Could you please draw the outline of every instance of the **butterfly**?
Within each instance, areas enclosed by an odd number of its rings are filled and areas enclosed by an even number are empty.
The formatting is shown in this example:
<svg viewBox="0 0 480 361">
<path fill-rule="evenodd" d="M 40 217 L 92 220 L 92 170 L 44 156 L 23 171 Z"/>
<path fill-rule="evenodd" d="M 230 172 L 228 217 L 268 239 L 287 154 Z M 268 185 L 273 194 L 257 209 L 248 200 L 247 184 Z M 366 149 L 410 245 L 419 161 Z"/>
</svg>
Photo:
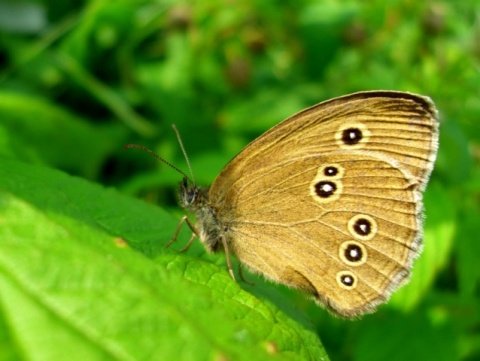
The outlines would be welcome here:
<svg viewBox="0 0 480 361">
<path fill-rule="evenodd" d="M 409 278 L 413 260 L 420 254 L 422 239 L 422 195 L 434 165 L 438 147 L 438 113 L 430 98 L 410 93 L 391 91 L 368 91 L 351 94 L 325 101 L 301 111 L 275 126 L 249 144 L 225 166 L 209 188 L 201 188 L 185 176 L 181 183 L 180 198 L 181 205 L 196 216 L 195 224 L 185 215 L 175 231 L 174 240 L 182 223 L 186 222 L 209 252 L 225 251 L 229 272 L 234 277 L 230 257 L 233 253 L 242 265 L 272 281 L 307 292 L 321 305 L 340 317 L 352 317 L 372 312 Z"/>
</svg>

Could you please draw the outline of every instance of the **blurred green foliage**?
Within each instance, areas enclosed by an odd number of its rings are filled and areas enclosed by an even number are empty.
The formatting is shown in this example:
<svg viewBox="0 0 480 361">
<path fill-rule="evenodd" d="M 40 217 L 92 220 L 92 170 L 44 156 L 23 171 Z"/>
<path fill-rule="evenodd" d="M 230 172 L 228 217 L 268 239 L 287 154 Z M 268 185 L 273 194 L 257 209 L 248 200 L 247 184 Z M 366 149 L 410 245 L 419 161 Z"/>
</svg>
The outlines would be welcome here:
<svg viewBox="0 0 480 361">
<path fill-rule="evenodd" d="M 123 0 L 59 1 L 48 0 L 0 0 L 0 156 L 63 170 L 73 175 L 120 189 L 123 193 L 148 200 L 180 215 L 174 198 L 180 175 L 146 154 L 121 150 L 125 143 L 145 144 L 182 169 L 187 168 L 170 124 L 178 126 L 198 184 L 209 185 L 224 165 L 252 139 L 289 115 L 325 99 L 360 90 L 387 89 L 408 91 L 428 95 L 435 101 L 442 118 L 439 155 L 425 199 L 426 211 L 425 252 L 416 263 L 413 280 L 376 313 L 352 322 L 334 318 L 298 293 L 284 290 L 284 296 L 312 321 L 331 360 L 475 360 L 480 358 L 480 269 L 478 265 L 480 220 L 480 1 L 427 1 L 393 0 L 385 1 L 241 0 L 221 1 Z M 259 282 L 253 292 L 270 292 L 277 287 Z M 197 245 L 192 253 L 207 258 Z"/>
</svg>

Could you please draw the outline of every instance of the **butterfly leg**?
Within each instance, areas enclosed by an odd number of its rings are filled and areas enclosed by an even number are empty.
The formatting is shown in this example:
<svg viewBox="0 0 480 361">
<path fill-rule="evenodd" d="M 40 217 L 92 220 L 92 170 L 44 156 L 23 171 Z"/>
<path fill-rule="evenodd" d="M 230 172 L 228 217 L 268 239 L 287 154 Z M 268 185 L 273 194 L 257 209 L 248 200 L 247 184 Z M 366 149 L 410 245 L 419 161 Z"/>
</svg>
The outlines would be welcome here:
<svg viewBox="0 0 480 361">
<path fill-rule="evenodd" d="M 179 252 L 183 252 L 187 250 L 191 245 L 194 239 L 198 237 L 195 232 L 193 232 L 188 242 L 187 243 Z"/>
<path fill-rule="evenodd" d="M 225 236 L 221 236 L 221 241 L 225 251 L 227 264 L 228 270 L 231 277 L 235 282 L 236 280 L 233 270 L 230 256 L 230 252 L 228 246 Z"/>
<path fill-rule="evenodd" d="M 187 215 L 184 215 L 181 219 L 176 228 L 173 235 L 171 240 L 165 245 L 165 248 L 168 248 L 172 243 L 176 241 L 178 235 L 181 227 L 184 222 L 186 222 L 190 229 L 192 230 L 193 234 L 189 241 L 182 251 L 188 248 L 195 237 L 199 237 L 199 233 L 195 226 L 192 224 Z"/>
</svg>

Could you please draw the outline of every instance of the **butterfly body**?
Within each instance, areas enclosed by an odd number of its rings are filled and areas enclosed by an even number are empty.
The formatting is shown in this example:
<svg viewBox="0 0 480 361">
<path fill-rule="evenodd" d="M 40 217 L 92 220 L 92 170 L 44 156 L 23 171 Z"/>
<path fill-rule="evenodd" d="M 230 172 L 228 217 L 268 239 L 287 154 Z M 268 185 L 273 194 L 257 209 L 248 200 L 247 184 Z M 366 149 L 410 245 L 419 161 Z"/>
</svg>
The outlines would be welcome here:
<svg viewBox="0 0 480 361">
<path fill-rule="evenodd" d="M 305 291 L 335 314 L 350 317 L 373 311 L 377 305 L 385 301 L 391 293 L 408 279 L 413 260 L 421 250 L 422 228 L 422 194 L 432 170 L 438 145 L 438 126 L 436 109 L 428 98 L 408 93 L 379 91 L 357 93 L 323 102 L 294 115 L 271 129 L 251 143 L 227 164 L 208 190 L 183 184 L 181 192 L 182 205 L 196 215 L 198 235 L 208 251 L 224 250 L 232 253 L 251 270 L 273 281 Z"/>
<path fill-rule="evenodd" d="M 188 181 L 185 177 L 181 184 L 180 190 L 181 202 L 181 206 L 186 209 L 195 214 L 197 219 L 197 225 L 195 226 L 195 230 L 198 234 L 197 235 L 205 247 L 208 252 L 216 252 L 221 245 L 220 241 L 225 235 L 225 229 L 219 221 L 218 218 L 217 211 L 209 201 L 208 190 L 197 186 L 194 184 L 188 184 Z"/>
</svg>

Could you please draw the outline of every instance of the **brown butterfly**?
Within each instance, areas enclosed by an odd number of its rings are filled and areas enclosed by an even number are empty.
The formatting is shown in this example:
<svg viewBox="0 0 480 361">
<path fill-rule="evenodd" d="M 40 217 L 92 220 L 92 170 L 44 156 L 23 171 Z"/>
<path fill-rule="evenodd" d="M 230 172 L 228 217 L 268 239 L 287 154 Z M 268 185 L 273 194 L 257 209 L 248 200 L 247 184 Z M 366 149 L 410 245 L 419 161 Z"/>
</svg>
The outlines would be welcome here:
<svg viewBox="0 0 480 361">
<path fill-rule="evenodd" d="M 413 260 L 421 251 L 422 231 L 422 194 L 434 165 L 438 146 L 438 130 L 437 111 L 429 98 L 409 93 L 390 91 L 369 91 L 348 95 L 323 102 L 299 112 L 271 129 L 252 142 L 228 163 L 208 189 L 200 188 L 185 177 L 181 185 L 181 205 L 195 214 L 197 221 L 195 225 L 185 216 L 177 228 L 185 221 L 209 251 L 225 250 L 229 271 L 233 278 L 230 255 L 235 254 L 241 264 L 271 280 L 312 294 L 317 301 L 335 314 L 350 317 L 373 311 L 376 306 L 386 301 L 391 293 L 408 280 Z"/>
</svg>

